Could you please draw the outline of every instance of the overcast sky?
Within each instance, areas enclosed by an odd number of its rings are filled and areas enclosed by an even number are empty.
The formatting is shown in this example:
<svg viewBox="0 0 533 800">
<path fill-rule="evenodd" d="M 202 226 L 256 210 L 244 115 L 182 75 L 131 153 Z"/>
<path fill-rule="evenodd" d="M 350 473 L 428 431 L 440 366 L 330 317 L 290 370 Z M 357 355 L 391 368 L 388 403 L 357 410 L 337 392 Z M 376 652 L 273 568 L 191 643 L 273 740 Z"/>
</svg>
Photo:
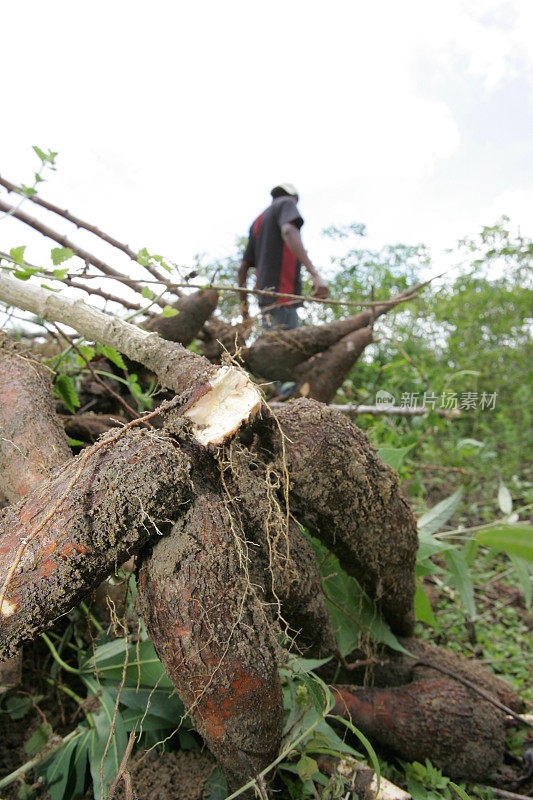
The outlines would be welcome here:
<svg viewBox="0 0 533 800">
<path fill-rule="evenodd" d="M 440 250 L 505 212 L 530 235 L 533 212 L 533 0 L 378 0 L 282 1 L 127 2 L 94 0 L 90 3 L 27 0 L 4 4 L 2 12 L 2 109 L 0 174 L 12 181 L 30 183 L 38 162 L 31 145 L 59 151 L 57 172 L 49 172 L 40 194 L 137 248 L 146 247 L 185 265 L 197 252 L 218 258 L 231 253 L 234 241 L 269 201 L 269 189 L 277 182 L 290 181 L 300 189 L 304 241 L 318 267 L 327 261 L 328 247 L 319 235 L 322 227 L 354 221 L 367 223 L 370 245 L 427 242 L 438 265 Z M 27 260 L 42 260 L 46 251 L 24 226 L 11 219 L 0 220 L 0 250 L 28 242 Z M 89 240 L 71 231 L 73 238 L 87 246 Z M 31 203 L 25 203 L 28 213 L 39 213 Z"/>
</svg>

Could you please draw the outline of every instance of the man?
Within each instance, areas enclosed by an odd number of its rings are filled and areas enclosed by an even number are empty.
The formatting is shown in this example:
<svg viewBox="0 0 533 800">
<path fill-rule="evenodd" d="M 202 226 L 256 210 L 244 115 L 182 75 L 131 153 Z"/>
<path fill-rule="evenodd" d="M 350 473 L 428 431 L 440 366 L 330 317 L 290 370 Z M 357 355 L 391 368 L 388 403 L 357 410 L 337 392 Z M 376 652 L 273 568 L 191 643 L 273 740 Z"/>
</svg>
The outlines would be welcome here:
<svg viewBox="0 0 533 800">
<path fill-rule="evenodd" d="M 248 243 L 238 273 L 238 286 L 244 289 L 249 269 L 256 268 L 256 288 L 287 294 L 302 295 L 300 268 L 304 265 L 313 280 L 313 296 L 325 299 L 328 295 L 327 284 L 322 280 L 305 251 L 300 234 L 300 229 L 304 223 L 297 206 L 298 192 L 292 184 L 284 183 L 276 186 L 271 190 L 272 204 L 257 217 L 250 228 Z M 298 326 L 297 308 L 302 305 L 301 301 L 262 295 L 257 295 L 264 328 L 275 328 L 292 329 Z M 247 293 L 241 293 L 241 311 L 244 323 L 249 319 Z"/>
</svg>

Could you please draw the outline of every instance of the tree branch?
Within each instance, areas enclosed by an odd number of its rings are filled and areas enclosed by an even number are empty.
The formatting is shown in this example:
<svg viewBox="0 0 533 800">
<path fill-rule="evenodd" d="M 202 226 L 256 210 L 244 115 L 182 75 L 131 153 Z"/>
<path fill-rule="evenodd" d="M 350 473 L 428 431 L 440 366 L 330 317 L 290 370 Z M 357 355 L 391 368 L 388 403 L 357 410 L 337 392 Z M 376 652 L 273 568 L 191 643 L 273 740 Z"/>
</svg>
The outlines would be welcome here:
<svg viewBox="0 0 533 800">
<path fill-rule="evenodd" d="M 0 176 L 0 185 L 7 189 L 8 192 L 12 192 L 26 197 L 32 202 L 64 218 L 73 224 L 78 228 L 82 228 L 95 235 L 107 243 L 125 253 L 134 262 L 139 263 L 138 258 L 138 254 L 127 245 L 119 241 L 92 225 L 71 214 L 68 210 L 63 210 L 35 194 L 29 196 L 25 195 L 24 190 Z M 141 265 L 154 277 L 159 280 L 161 277 L 156 269 L 150 264 Z"/>
<path fill-rule="evenodd" d="M 261 395 L 243 371 L 233 367 L 214 367 L 204 358 L 184 348 L 179 344 L 165 341 L 155 333 L 151 333 L 95 309 L 79 300 L 74 300 L 23 281 L 0 275 L 0 301 L 31 312 L 51 322 L 57 322 L 70 326 L 86 338 L 113 347 L 133 361 L 137 361 L 156 374 L 162 385 L 181 395 L 183 415 L 191 420 L 193 433 L 201 444 L 220 444 L 253 416 L 261 407 Z"/>
</svg>

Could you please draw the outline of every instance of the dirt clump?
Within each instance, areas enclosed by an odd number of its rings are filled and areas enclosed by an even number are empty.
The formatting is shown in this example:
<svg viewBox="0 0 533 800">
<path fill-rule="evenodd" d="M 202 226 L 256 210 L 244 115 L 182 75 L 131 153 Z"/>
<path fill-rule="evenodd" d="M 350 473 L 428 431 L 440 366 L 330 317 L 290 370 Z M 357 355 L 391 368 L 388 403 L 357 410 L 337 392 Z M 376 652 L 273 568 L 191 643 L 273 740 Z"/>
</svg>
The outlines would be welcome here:
<svg viewBox="0 0 533 800">
<path fill-rule="evenodd" d="M 198 750 L 182 750 L 175 752 L 156 753 L 154 750 L 138 760 L 130 769 L 132 784 L 135 795 L 143 800 L 201 800 L 205 797 L 204 786 L 205 782 L 215 768 L 216 763 L 212 755 L 207 751 L 202 752 Z M 125 800 L 126 796 L 122 781 L 115 794 L 116 800 Z"/>
</svg>

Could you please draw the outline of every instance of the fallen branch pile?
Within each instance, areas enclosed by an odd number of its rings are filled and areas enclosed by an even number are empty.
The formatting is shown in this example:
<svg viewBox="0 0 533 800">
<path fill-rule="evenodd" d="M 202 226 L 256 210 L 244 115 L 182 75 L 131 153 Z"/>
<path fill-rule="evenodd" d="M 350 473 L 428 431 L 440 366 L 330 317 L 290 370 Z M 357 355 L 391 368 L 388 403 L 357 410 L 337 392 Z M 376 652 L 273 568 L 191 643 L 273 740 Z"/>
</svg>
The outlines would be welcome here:
<svg viewBox="0 0 533 800">
<path fill-rule="evenodd" d="M 195 724 L 235 788 L 254 778 L 277 758 L 284 725 L 279 667 L 285 657 L 280 642 L 311 657 L 340 656 L 316 559 L 301 524 L 339 558 L 342 568 L 360 582 L 396 635 L 413 636 L 417 523 L 399 488 L 398 474 L 379 460 L 367 437 L 340 413 L 327 405 L 371 339 L 373 322 L 392 307 L 413 297 L 420 286 L 338 323 L 265 334 L 249 345 L 245 329 L 212 317 L 219 296 L 211 289 L 171 299 L 178 315 L 148 317 L 144 329 L 57 293 L 0 273 L 0 301 L 73 329 L 82 337 L 118 350 L 147 382 L 152 375 L 169 397 L 157 410 L 135 421 L 116 420 L 123 408 L 112 399 L 106 413 L 57 416 L 48 372 L 5 334 L 0 338 L 0 488 L 11 503 L 0 515 L 0 658 L 10 657 L 23 642 L 47 628 L 135 553 L 138 559 L 139 607 L 158 655 Z M 502 762 L 505 712 L 460 680 L 461 675 L 513 710 L 520 711 L 520 702 L 510 689 L 482 669 L 408 639 L 402 640 L 411 657 L 384 650 L 375 658 L 371 688 L 364 672 L 342 670 L 333 687 L 337 714 L 348 718 L 374 741 L 409 760 L 429 758 L 453 777 L 483 778 Z M 259 381 L 295 381 L 301 398 L 270 411 L 245 369 Z M 119 274 L 83 251 L 80 255 L 103 273 L 138 291 L 143 281 Z M 89 445 L 73 458 L 64 429 Z M 459 676 L 455 679 L 438 671 L 444 662 Z M 203 355 L 184 348 L 195 339 Z M 102 371 L 121 377 L 115 364 Z M 123 382 L 118 389 L 134 404 Z"/>
</svg>

